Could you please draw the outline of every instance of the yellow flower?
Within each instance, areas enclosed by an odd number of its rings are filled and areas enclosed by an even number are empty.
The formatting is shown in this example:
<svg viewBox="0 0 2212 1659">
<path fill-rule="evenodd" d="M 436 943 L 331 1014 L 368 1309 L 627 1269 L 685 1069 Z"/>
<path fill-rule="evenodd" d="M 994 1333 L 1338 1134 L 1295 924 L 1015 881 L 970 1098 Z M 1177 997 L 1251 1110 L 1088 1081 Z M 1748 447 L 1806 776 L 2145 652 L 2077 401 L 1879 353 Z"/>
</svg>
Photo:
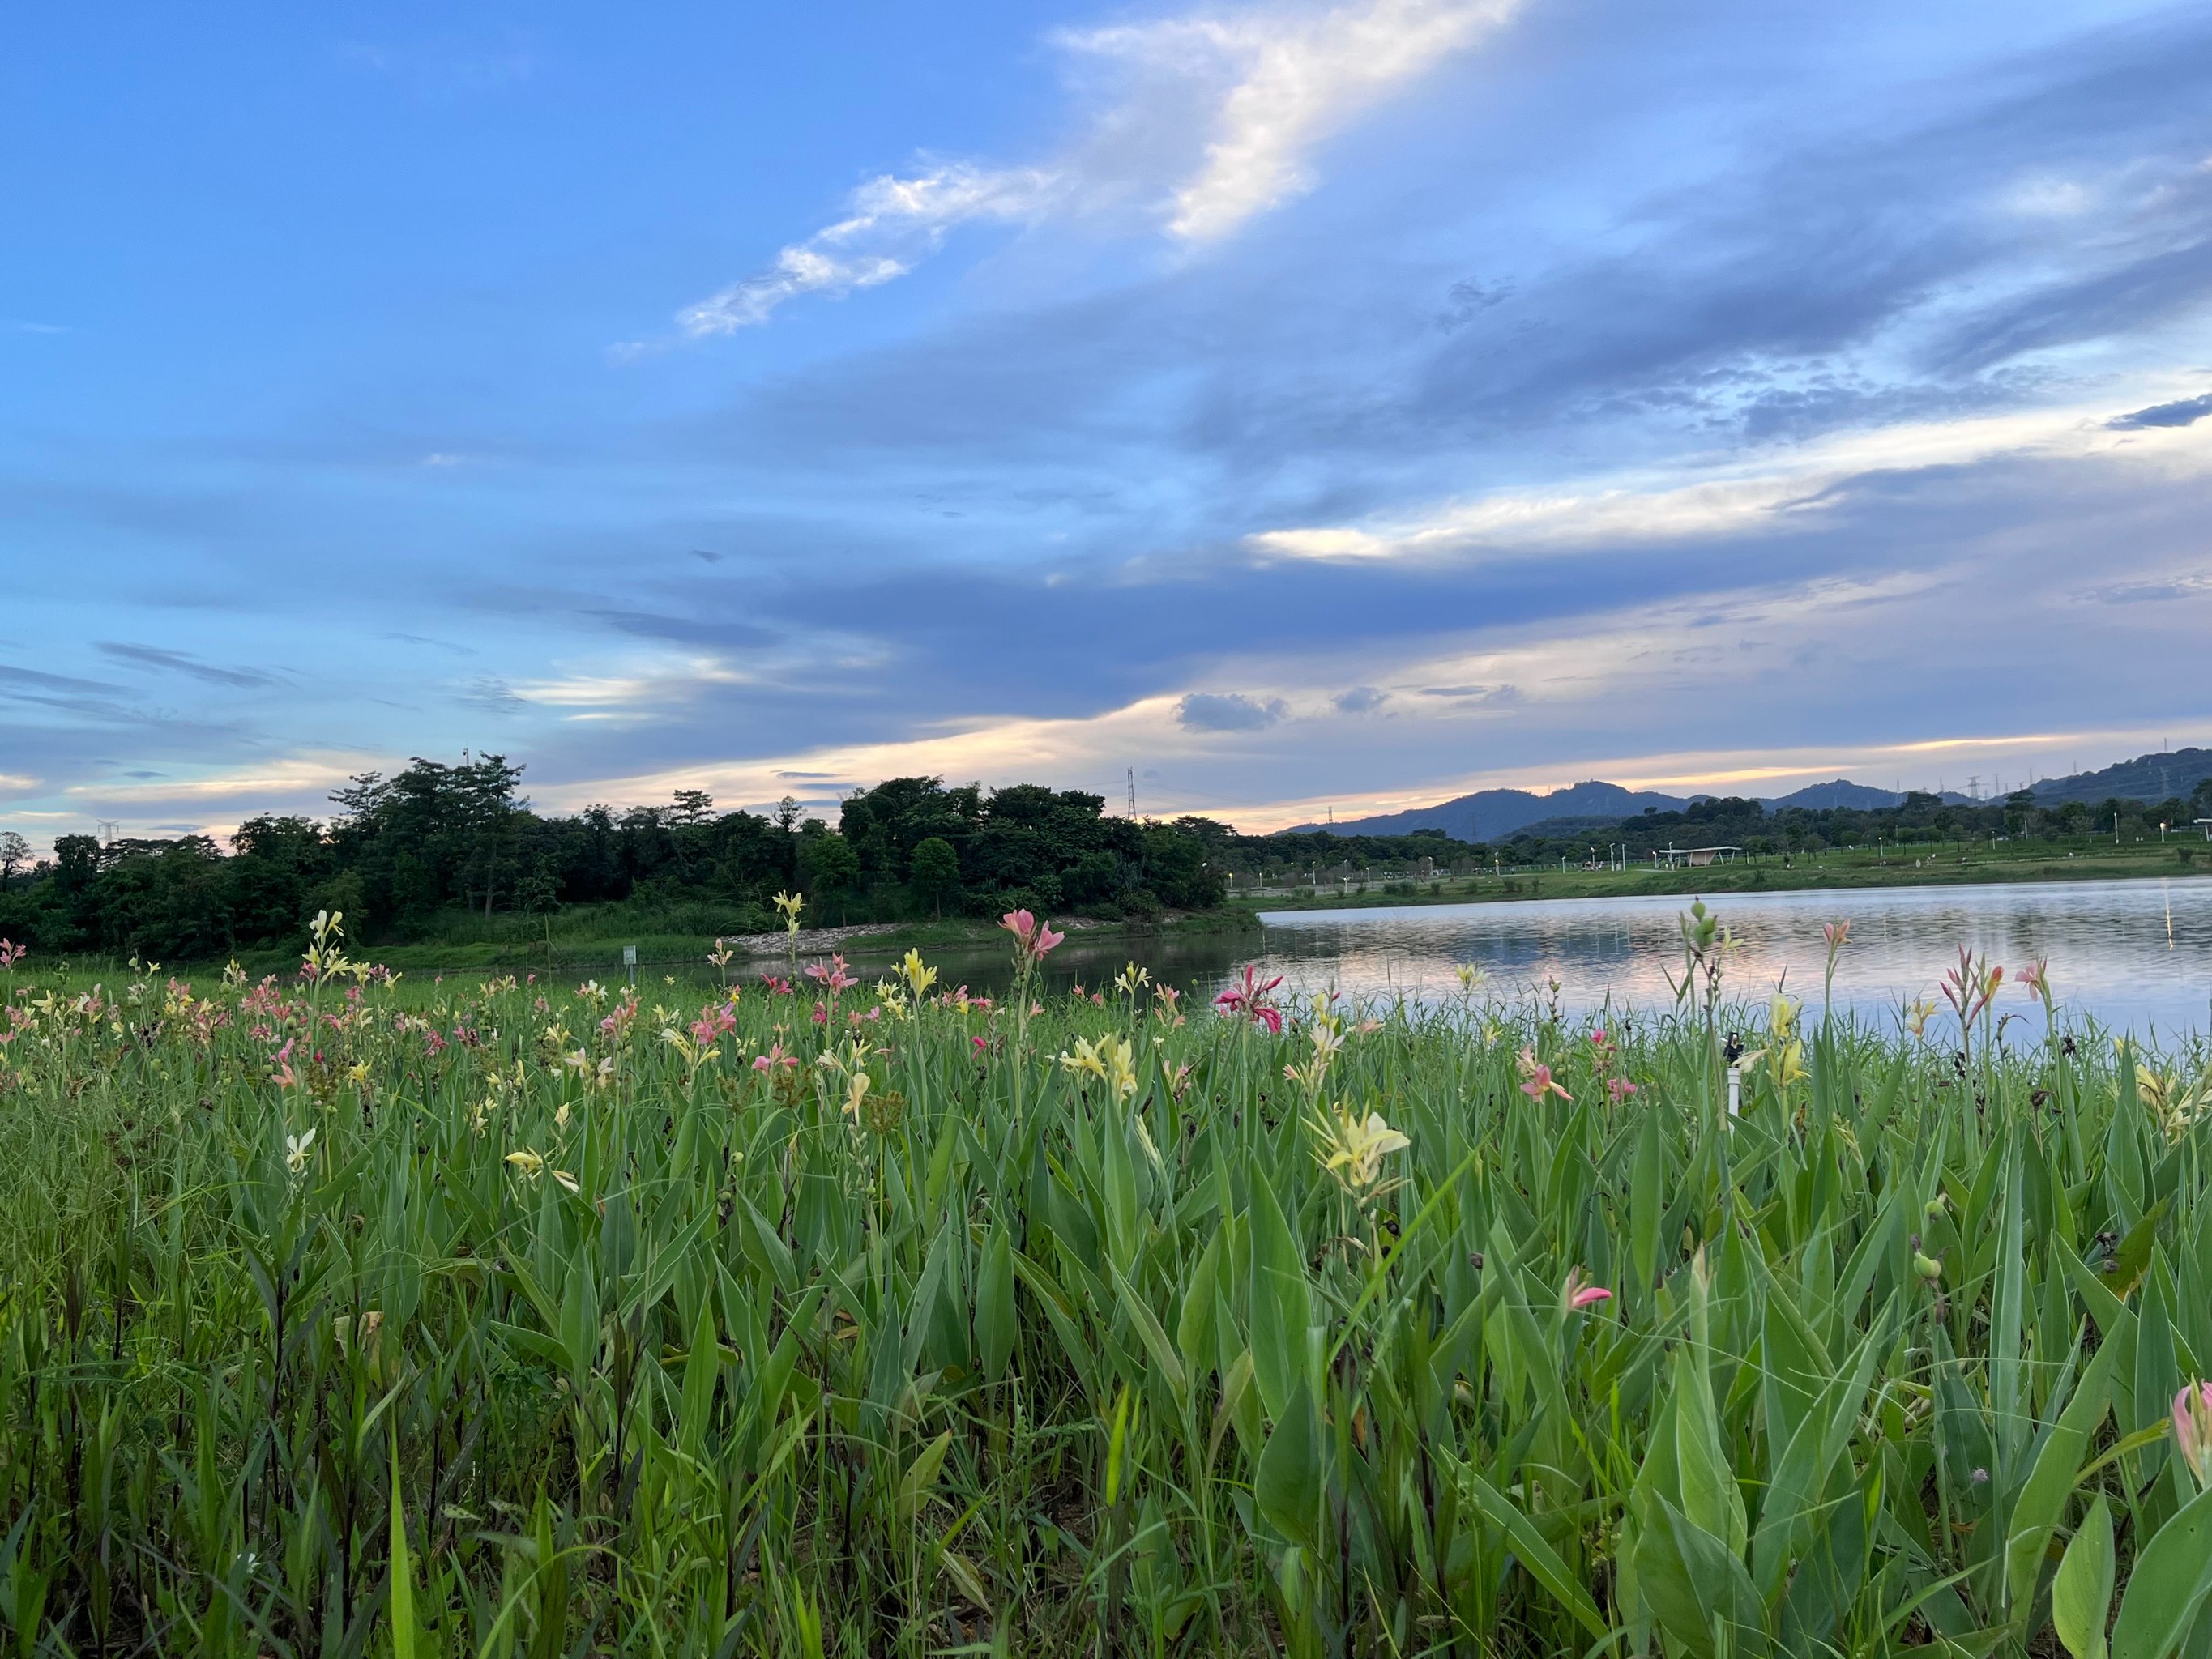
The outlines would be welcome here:
<svg viewBox="0 0 2212 1659">
<path fill-rule="evenodd" d="M 871 1079 L 866 1072 L 856 1072 L 851 1077 L 848 1083 L 847 1097 L 843 1110 L 857 1121 L 860 1118 L 861 1105 L 871 1087 Z"/>
<path fill-rule="evenodd" d="M 1141 988 L 1149 983 L 1150 976 L 1146 969 L 1132 961 L 1125 968 L 1114 981 L 1117 989 L 1128 995 L 1134 996 Z"/>
<path fill-rule="evenodd" d="M 1062 1068 L 1071 1073 L 1091 1075 L 1107 1084 L 1115 1099 L 1125 1103 L 1133 1097 L 1139 1085 L 1133 1048 L 1127 1040 L 1107 1035 L 1095 1043 L 1078 1038 L 1073 1053 L 1063 1053 L 1058 1059 Z"/>
<path fill-rule="evenodd" d="M 1411 1146 L 1407 1136 L 1389 1126 L 1379 1113 L 1370 1112 L 1363 1121 L 1340 1106 L 1330 1118 L 1314 1117 L 1312 1126 L 1321 1144 L 1316 1156 L 1349 1192 L 1364 1194 L 1376 1186 L 1382 1174 L 1382 1158 Z"/>
<path fill-rule="evenodd" d="M 506 1155 L 505 1161 L 517 1168 L 526 1177 L 534 1180 L 544 1171 L 544 1161 L 541 1155 L 527 1149 L 519 1149 Z"/>
<path fill-rule="evenodd" d="M 1794 1038 L 1782 1045 L 1774 1064 L 1777 1084 L 1784 1088 L 1807 1077 L 1808 1073 L 1803 1063 L 1803 1044 Z"/>
<path fill-rule="evenodd" d="M 1937 1012 L 1936 1005 L 1923 996 L 1904 1008 L 1904 1022 L 1916 1039 L 1924 1039 L 1926 1024 Z"/>
<path fill-rule="evenodd" d="M 1479 988 L 1486 982 L 1488 976 L 1486 969 L 1471 963 L 1462 963 L 1456 966 L 1455 971 L 1462 990 L 1470 991 Z"/>
<path fill-rule="evenodd" d="M 1059 1057 L 1059 1062 L 1063 1069 L 1072 1073 L 1088 1073 L 1103 1080 L 1107 1076 L 1106 1065 L 1099 1049 L 1088 1040 L 1077 1038 L 1073 1053 L 1063 1052 Z"/>
<path fill-rule="evenodd" d="M 1793 1029 L 1802 1005 L 1794 1003 L 1785 996 L 1778 993 L 1771 1000 L 1770 1006 L 1770 1031 L 1774 1042 L 1783 1042 L 1788 1039 Z"/>
<path fill-rule="evenodd" d="M 787 933 L 795 934 L 799 929 L 799 917 L 804 903 L 803 896 L 787 893 L 780 890 L 773 898 L 774 904 L 782 914 Z"/>
<path fill-rule="evenodd" d="M 916 1000 L 924 996 L 938 978 L 937 969 L 924 963 L 918 949 L 910 947 L 899 966 L 899 975 L 906 982 Z"/>
</svg>

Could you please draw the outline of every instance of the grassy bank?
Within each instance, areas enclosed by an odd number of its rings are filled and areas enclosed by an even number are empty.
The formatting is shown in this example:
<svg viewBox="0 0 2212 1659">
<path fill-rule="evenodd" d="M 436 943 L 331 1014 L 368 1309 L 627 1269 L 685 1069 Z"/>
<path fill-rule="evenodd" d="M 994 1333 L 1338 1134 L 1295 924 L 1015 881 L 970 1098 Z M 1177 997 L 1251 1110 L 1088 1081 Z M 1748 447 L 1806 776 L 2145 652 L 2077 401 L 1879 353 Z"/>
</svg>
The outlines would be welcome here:
<svg viewBox="0 0 2212 1659">
<path fill-rule="evenodd" d="M 624 975 L 624 948 L 635 947 L 639 972 L 651 978 L 672 973 L 687 980 L 720 977 L 709 957 L 720 944 L 732 951 L 727 970 L 733 980 L 754 980 L 763 970 L 785 974 L 792 957 L 807 960 L 835 952 L 878 966 L 911 949 L 963 961 L 1000 957 L 1006 934 L 995 919 L 959 917 L 803 928 L 794 941 L 783 933 L 714 933 L 715 916 L 613 904 L 580 908 L 552 929 L 531 930 L 528 918 L 446 915 L 423 937 L 378 945 L 376 961 L 415 980 L 513 973 L 621 980 Z M 1126 951 L 1163 940 L 1206 939 L 1259 932 L 1259 925 L 1246 908 L 1224 906 L 1218 909 L 1115 920 L 1071 918 L 1060 922 L 1081 951 Z M 291 974 L 301 965 L 298 950 L 242 950 L 234 959 L 249 977 Z M 112 976 L 128 966 L 110 957 L 64 958 L 76 975 Z M 218 963 L 163 964 L 182 972 L 220 970 Z M 58 969 L 58 959 L 38 958 L 40 971 Z"/>
<path fill-rule="evenodd" d="M 1778 856 L 1669 871 L 1643 866 L 1623 870 L 1587 869 L 1573 865 L 1505 870 L 1500 873 L 1375 884 L 1363 890 L 1361 881 L 1231 897 L 1231 906 L 1254 915 L 1264 911 L 1382 907 L 1609 896 L 1723 896 L 1731 893 L 2001 883 L 2212 876 L 2212 845 L 2178 839 L 2171 843 L 2121 847 L 2091 842 L 2070 848 L 2003 845 L 1913 855 L 1842 849 L 1783 861 Z"/>
<path fill-rule="evenodd" d="M 2151 1655 L 2199 1603 L 2212 1504 L 2166 1426 L 2173 1393 L 2212 1358 L 2212 1262 L 2202 1054 L 2138 1055 L 2027 1002 L 2038 1037 L 2002 1044 L 1976 978 L 1966 1013 L 1901 1044 L 1793 1009 L 1728 1010 L 1724 952 L 1687 959 L 1723 1024 L 1758 1031 L 1733 1118 L 1706 1012 L 1599 1033 L 1465 1002 L 1431 1011 L 1275 1009 L 1193 1010 L 1143 984 L 1006 1005 L 848 988 L 671 1007 L 510 982 L 395 992 L 373 977 L 258 987 L 137 978 L 94 1000 L 7 985 L 0 1121 L 0 1625 L 13 1651 L 373 1655 L 1473 1654 L 2055 1651 L 2119 1611 L 2112 1651 Z"/>
</svg>

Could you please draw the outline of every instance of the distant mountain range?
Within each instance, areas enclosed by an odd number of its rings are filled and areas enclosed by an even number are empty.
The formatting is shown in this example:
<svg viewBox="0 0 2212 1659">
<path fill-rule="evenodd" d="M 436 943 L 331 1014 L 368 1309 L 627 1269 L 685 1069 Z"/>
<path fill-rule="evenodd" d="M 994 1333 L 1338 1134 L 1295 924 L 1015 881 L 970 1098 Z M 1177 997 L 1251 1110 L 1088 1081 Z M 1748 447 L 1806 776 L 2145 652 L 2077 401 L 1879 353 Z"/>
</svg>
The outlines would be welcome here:
<svg viewBox="0 0 2212 1659">
<path fill-rule="evenodd" d="M 1507 788 L 1479 791 L 1426 807 L 1295 827 L 1301 831 L 1330 830 L 1346 836 L 1395 836 L 1434 830 L 1469 842 L 1494 842 L 1536 826 L 1562 835 L 1602 828 L 1650 809 L 1677 811 L 1712 795 L 1705 791 L 1686 796 L 1629 789 L 1609 782 L 1591 780 L 1546 793 Z M 2199 781 L 2212 775 L 2212 750 L 2186 748 L 2037 783 L 2033 792 L 2039 803 L 2094 802 L 2111 798 L 2150 801 L 2189 795 Z M 1759 798 L 1768 812 L 1790 808 L 1870 810 L 1898 806 L 1905 798 L 1900 793 L 1837 778 L 1774 798 Z M 1946 802 L 1966 805 L 1971 798 L 1956 792 L 1944 792 Z"/>
<path fill-rule="evenodd" d="M 1710 794 L 1683 796 L 1630 789 L 1607 781 L 1589 781 L 1543 794 L 1509 787 L 1481 791 L 1431 806 L 1332 823 L 1297 826 L 1302 830 L 1331 830 L 1346 835 L 1404 835 L 1424 830 L 1440 830 L 1456 839 L 1472 842 L 1493 842 L 1547 820 L 1571 820 L 1583 824 L 1615 823 L 1646 810 L 1680 811 Z M 1902 800 L 1902 795 L 1840 779 L 1811 786 L 1763 803 L 1770 811 L 1791 806 L 1813 808 L 1892 806 Z"/>
<path fill-rule="evenodd" d="M 2188 799 L 2201 781 L 2212 776 L 2212 750 L 2188 746 L 2176 750 L 2148 754 L 2106 768 L 2039 781 L 2032 790 L 2038 803 L 2059 804 L 2076 800 L 2094 804 L 2111 798 L 2153 803 L 2177 797 Z"/>
</svg>

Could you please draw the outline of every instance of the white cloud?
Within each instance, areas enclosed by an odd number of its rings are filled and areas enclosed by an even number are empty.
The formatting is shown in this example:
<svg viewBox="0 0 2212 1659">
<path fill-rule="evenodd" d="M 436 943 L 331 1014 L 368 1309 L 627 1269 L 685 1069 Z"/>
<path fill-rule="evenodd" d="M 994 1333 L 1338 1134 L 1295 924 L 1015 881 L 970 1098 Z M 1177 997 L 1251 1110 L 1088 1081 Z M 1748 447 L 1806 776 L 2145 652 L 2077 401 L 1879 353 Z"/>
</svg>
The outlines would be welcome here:
<svg viewBox="0 0 2212 1659">
<path fill-rule="evenodd" d="M 1211 58 L 1229 70 L 1216 98 L 1201 162 L 1174 187 L 1168 230 L 1178 238 L 1200 241 L 1227 234 L 1253 216 L 1311 188 L 1310 151 L 1362 113 L 1513 15 L 1520 0 L 1364 0 L 1303 15 L 1260 9 L 1219 19 L 1170 20 L 1067 35 L 1068 44 L 1097 54 L 1127 60 L 1151 75 L 1187 73 L 1194 56 Z"/>
<path fill-rule="evenodd" d="M 779 306 L 800 295 L 819 292 L 836 296 L 893 280 L 940 246 L 952 228 L 975 221 L 1019 222 L 1042 212 L 1060 184 L 1051 170 L 1031 168 L 988 170 L 955 163 L 907 178 L 881 175 L 854 191 L 848 216 L 781 251 L 770 270 L 738 282 L 678 314 L 678 325 L 691 337 L 726 334 L 764 323 Z"/>
<path fill-rule="evenodd" d="M 355 773 L 374 763 L 357 757 L 317 757 L 313 755 L 283 758 L 227 773 L 212 773 L 190 778 L 125 783 L 104 782 L 70 786 L 61 793 L 99 804 L 127 803 L 140 805 L 286 799 L 324 792 L 348 781 Z"/>
<path fill-rule="evenodd" d="M 1190 243 L 1215 240 L 1312 186 L 1311 151 L 1369 110 L 1513 15 L 1522 0 L 1354 0 L 1326 9 L 1263 4 L 1214 15 L 1172 18 L 1056 35 L 1056 43 L 1073 58 L 1103 63 L 1122 72 L 1112 92 L 1091 114 L 1079 141 L 1047 163 L 1014 167 L 945 162 L 905 176 L 883 174 L 854 191 L 845 217 L 781 250 L 769 266 L 678 313 L 678 326 L 691 339 L 723 335 L 763 324 L 786 302 L 809 293 L 840 296 L 896 279 L 941 247 L 954 228 L 970 223 L 1024 224 L 1139 200 L 1173 238 Z M 616 349 L 623 357 L 649 349 L 634 344 Z"/>
<path fill-rule="evenodd" d="M 2059 459 L 2109 456 L 2171 471 L 2198 471 L 2212 463 L 2212 432 L 2180 428 L 2117 431 L 2113 418 L 2142 399 L 2141 392 L 2119 400 L 1948 422 L 1905 423 L 1650 471 L 1597 477 L 1542 489 L 1504 489 L 1372 524 L 1290 526 L 1253 533 L 1244 544 L 1264 557 L 1320 561 L 1358 561 L 1462 556 L 1480 550 L 1594 548 L 1784 529 L 1794 520 L 1808 523 L 1847 501 L 1850 481 L 1873 475 L 1966 465 L 2012 455 Z"/>
<path fill-rule="evenodd" d="M 654 659 L 623 673 L 568 673 L 556 678 L 499 687 L 501 695 L 523 702 L 553 708 L 603 711 L 599 717 L 609 717 L 610 712 L 687 702 L 709 685 L 737 685 L 752 683 L 753 677 L 714 657 L 698 657 L 678 659 Z"/>
</svg>

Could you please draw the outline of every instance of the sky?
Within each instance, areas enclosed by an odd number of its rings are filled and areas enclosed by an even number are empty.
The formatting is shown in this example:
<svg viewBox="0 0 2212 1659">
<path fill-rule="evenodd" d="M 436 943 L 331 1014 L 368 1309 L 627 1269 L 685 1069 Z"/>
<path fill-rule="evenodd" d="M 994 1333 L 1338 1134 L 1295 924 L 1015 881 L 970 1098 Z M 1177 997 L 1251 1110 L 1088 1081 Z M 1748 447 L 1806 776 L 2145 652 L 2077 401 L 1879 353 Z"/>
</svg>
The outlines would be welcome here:
<svg viewBox="0 0 2212 1659">
<path fill-rule="evenodd" d="M 542 811 L 708 790 L 726 808 L 795 796 L 818 811 L 888 775 L 1044 782 L 1258 829 L 1576 779 L 1768 794 L 1838 775 L 1887 786 L 2001 787 L 2212 734 L 2212 8 L 2097 3 L 1630 4 L 1622 0 L 1264 0 L 1240 5 L 872 4 L 338 6 L 26 13 L 0 60 L 0 829 L 164 835 L 307 811 L 353 774 L 489 751 L 519 760 Z"/>
</svg>

